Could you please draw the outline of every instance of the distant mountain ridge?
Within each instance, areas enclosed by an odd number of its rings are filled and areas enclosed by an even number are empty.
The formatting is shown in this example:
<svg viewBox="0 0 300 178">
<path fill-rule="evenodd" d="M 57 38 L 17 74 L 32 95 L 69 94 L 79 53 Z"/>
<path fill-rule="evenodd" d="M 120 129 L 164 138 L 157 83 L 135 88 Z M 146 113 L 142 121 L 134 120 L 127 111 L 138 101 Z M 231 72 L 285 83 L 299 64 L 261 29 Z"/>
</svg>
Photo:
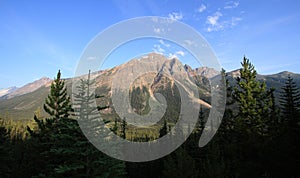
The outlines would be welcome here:
<svg viewBox="0 0 300 178">
<path fill-rule="evenodd" d="M 23 95 L 29 93 L 30 93 L 40 88 L 40 87 L 50 85 L 52 81 L 52 79 L 45 77 L 43 77 L 33 82 L 27 84 L 19 88 L 16 88 L 15 86 L 14 90 L 12 90 L 9 92 L 1 96 L 0 97 L 3 99 L 9 99 L 14 97 Z"/>
<path fill-rule="evenodd" d="M 0 98 L 13 92 L 17 90 L 18 88 L 16 86 L 12 86 L 14 87 L 11 87 L 3 89 L 0 90 Z"/>
<path fill-rule="evenodd" d="M 209 100 L 210 89 L 209 84 L 209 78 L 213 78 L 220 73 L 212 68 L 205 67 L 201 67 L 193 69 L 189 66 L 180 62 L 178 58 L 169 58 L 160 54 L 154 53 L 150 53 L 150 54 L 133 59 L 128 62 L 110 69 L 92 73 L 93 78 L 96 80 L 96 94 L 100 96 L 106 96 L 102 99 L 97 100 L 97 104 L 102 106 L 107 104 L 111 105 L 110 101 L 112 80 L 114 75 L 121 70 L 127 70 L 125 76 L 133 75 L 135 72 L 144 70 L 152 64 L 155 64 L 152 73 L 148 73 L 136 79 L 133 84 L 131 90 L 134 88 L 143 88 L 144 85 L 151 98 L 155 91 L 161 92 L 171 87 L 172 94 L 177 91 L 172 89 L 173 83 L 163 75 L 160 75 L 164 72 L 171 76 L 176 76 L 185 80 L 188 85 L 194 85 L 193 80 L 199 89 L 200 97 L 198 101 L 204 104 Z M 53 80 L 46 77 L 44 77 L 31 83 L 27 84 L 20 88 L 15 88 L 10 92 L 7 90 L 3 90 L 4 95 L 0 96 L 0 117 L 9 112 L 10 117 L 14 119 L 32 119 L 35 111 L 43 106 L 45 100 L 50 90 L 50 85 Z M 278 94 L 288 75 L 292 76 L 299 87 L 300 87 L 300 74 L 297 74 L 285 71 L 277 74 L 269 75 L 259 75 L 256 77 L 260 80 L 265 81 L 268 87 L 275 87 Z M 72 91 L 72 77 L 65 80 L 69 95 Z M 234 78 L 239 76 L 239 69 L 228 73 L 228 77 Z M 105 112 L 112 112 L 109 109 Z M 190 95 L 194 95 L 191 92 Z M 209 104 L 205 106 L 209 107 Z"/>
</svg>

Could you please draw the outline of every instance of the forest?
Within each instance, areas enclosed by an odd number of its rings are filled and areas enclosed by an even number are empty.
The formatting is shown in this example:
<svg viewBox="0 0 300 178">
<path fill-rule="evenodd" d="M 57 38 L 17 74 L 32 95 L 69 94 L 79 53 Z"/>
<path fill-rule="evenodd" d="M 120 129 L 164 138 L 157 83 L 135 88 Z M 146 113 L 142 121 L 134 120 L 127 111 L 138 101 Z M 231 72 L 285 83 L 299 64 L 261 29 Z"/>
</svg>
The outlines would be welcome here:
<svg viewBox="0 0 300 178">
<path fill-rule="evenodd" d="M 300 126 L 300 91 L 292 77 L 288 76 L 280 92 L 280 96 L 274 95 L 275 89 L 267 86 L 264 82 L 257 79 L 257 73 L 254 66 L 245 56 L 241 62 L 240 75 L 234 82 L 229 82 L 226 72 L 222 71 L 225 81 L 227 95 L 225 112 L 220 126 L 215 136 L 205 147 L 199 148 L 198 142 L 206 122 L 208 109 L 200 108 L 198 122 L 192 133 L 182 145 L 169 155 L 153 161 L 136 163 L 122 161 L 112 158 L 101 152 L 90 143 L 80 128 L 76 118 L 84 119 L 86 114 L 98 112 L 85 107 L 79 117 L 71 106 L 71 101 L 64 82 L 59 71 L 51 86 L 50 93 L 41 107 L 51 116 L 43 119 L 38 112 L 33 113 L 34 117 L 32 122 L 19 122 L 0 119 L 0 177 L 107 177 L 168 177 L 177 178 L 202 177 L 206 178 L 227 177 L 254 177 L 275 178 L 280 177 L 285 178 L 300 177 Z M 124 120 L 107 121 L 111 130 L 122 138 L 143 142 L 159 138 L 170 132 L 171 123 L 165 118 L 159 128 L 152 130 L 151 135 L 141 132 L 133 137 L 129 135 L 129 127 Z M 85 94 L 92 82 L 88 79 L 82 79 L 78 94 L 76 98 L 79 103 L 87 104 L 89 99 Z M 143 89 L 135 88 L 136 92 L 144 96 L 149 97 Z M 135 103 L 137 108 L 142 108 L 141 102 Z M 107 107 L 99 106 L 98 111 Z M 135 95 L 137 101 L 143 100 Z M 139 110 L 141 114 L 146 111 Z"/>
</svg>

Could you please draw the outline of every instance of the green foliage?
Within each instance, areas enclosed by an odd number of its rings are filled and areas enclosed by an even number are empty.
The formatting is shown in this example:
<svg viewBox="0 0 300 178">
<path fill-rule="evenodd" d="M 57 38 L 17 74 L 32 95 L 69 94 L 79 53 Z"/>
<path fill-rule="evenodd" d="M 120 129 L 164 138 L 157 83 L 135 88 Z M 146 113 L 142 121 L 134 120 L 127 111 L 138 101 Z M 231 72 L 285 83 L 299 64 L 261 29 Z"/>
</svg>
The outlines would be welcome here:
<svg viewBox="0 0 300 178">
<path fill-rule="evenodd" d="M 250 61 L 244 56 L 242 64 L 241 62 L 242 67 L 240 70 L 240 77 L 237 78 L 237 87 L 234 88 L 234 95 L 235 99 L 238 104 L 239 111 L 238 116 L 239 127 L 242 129 L 246 129 L 250 132 L 255 132 L 259 134 L 263 134 L 265 130 L 265 119 L 269 109 L 270 105 L 268 102 L 268 100 L 266 88 L 266 84 L 263 82 L 261 82 L 256 79 L 257 73 Z"/>
<path fill-rule="evenodd" d="M 150 109 L 149 102 L 150 93 L 149 92 L 145 86 L 143 86 L 142 89 L 139 87 L 135 88 L 134 86 L 133 88 L 130 92 L 130 98 L 131 106 L 136 110 L 134 111 L 141 115 L 146 114 L 148 113 Z"/>
<path fill-rule="evenodd" d="M 42 163 L 37 172 L 36 170 L 36 175 L 50 177 L 119 177 L 124 175 L 124 163 L 108 157 L 96 149 L 86 138 L 82 132 L 76 120 L 68 118 L 68 113 L 64 113 L 61 117 L 61 115 L 55 115 L 55 117 L 43 120 L 39 120 L 35 115 L 34 121 L 35 120 L 39 129 L 35 131 L 28 129 L 31 135 L 32 142 L 35 143 L 35 153 L 42 159 Z M 90 73 L 87 80 L 82 79 L 79 88 L 79 92 L 74 95 L 76 101 L 77 107 L 76 106 L 77 119 L 89 123 L 95 119 L 97 109 L 89 106 L 91 102 L 91 96 L 95 96 L 90 93 L 90 88 L 92 84 L 90 80 Z M 68 104 L 63 104 L 56 113 L 63 113 L 62 111 L 67 111 L 69 106 Z M 66 93 L 62 96 L 67 96 Z"/>
<path fill-rule="evenodd" d="M 162 127 L 159 131 L 159 137 L 162 137 L 168 133 L 167 121 L 165 119 Z"/>
<path fill-rule="evenodd" d="M 284 87 L 283 85 L 280 98 L 281 110 L 283 117 L 284 115 L 284 120 L 285 122 L 289 122 L 291 125 L 295 125 L 299 122 L 300 104 L 300 91 L 296 84 L 293 80 L 293 78 L 289 75 L 286 81 Z"/>
<path fill-rule="evenodd" d="M 196 130 L 197 128 L 199 132 L 202 132 L 205 126 L 206 121 L 203 109 L 203 107 L 204 106 L 200 105 L 200 109 L 199 113 L 198 124 L 196 128 Z"/>
<path fill-rule="evenodd" d="M 8 163 L 11 159 L 11 151 L 9 146 L 10 142 L 10 134 L 9 130 L 6 129 L 4 125 L 3 127 L 3 122 L 1 118 L 0 119 L 0 177 L 7 177 L 11 174 Z"/>
<path fill-rule="evenodd" d="M 86 138 L 78 125 L 78 121 L 85 121 L 89 124 L 98 118 L 99 111 L 107 106 L 90 107 L 92 97 L 98 97 L 90 90 L 95 81 L 90 79 L 81 79 L 78 92 L 74 94 L 76 119 L 69 118 L 70 104 L 63 82 L 60 78 L 60 73 L 52 84 L 52 88 L 46 102 L 45 107 L 49 110 L 50 118 L 43 118 L 40 108 L 35 112 L 34 123 L 28 122 L 16 122 L 9 120 L 0 120 L 0 177 L 300 177 L 298 170 L 300 166 L 299 113 L 300 92 L 298 87 L 291 77 L 288 77 L 282 89 L 280 100 L 281 112 L 276 104 L 277 96 L 274 89 L 257 80 L 257 76 L 254 66 L 244 57 L 240 76 L 234 85 L 230 83 L 224 69 L 220 74 L 225 77 L 219 79 L 225 84 L 227 93 L 225 113 L 220 126 L 214 138 L 204 148 L 199 148 L 198 144 L 209 110 L 201 107 L 199 114 L 199 122 L 196 129 L 184 144 L 171 154 L 157 160 L 141 163 L 122 162 L 109 157 L 96 149 Z M 157 88 L 155 92 L 163 93 L 168 103 L 167 112 L 159 123 L 147 128 L 139 128 L 126 124 L 126 117 L 120 122 L 118 117 L 114 114 L 108 115 L 105 124 L 115 133 L 121 137 L 137 142 L 154 140 L 170 132 L 171 139 L 177 139 L 173 135 L 184 136 L 185 130 L 177 129 L 172 134 L 171 127 L 178 118 L 180 102 L 178 90 L 167 83 L 161 88 Z M 146 111 L 148 96 L 146 90 L 142 88 L 133 90 L 142 96 L 130 96 L 136 101 L 140 101 L 139 104 L 132 103 L 138 113 L 143 115 Z M 92 127 L 84 134 L 92 134 L 98 127 Z M 28 125 L 29 137 L 25 126 Z"/>
<path fill-rule="evenodd" d="M 285 84 L 282 88 L 280 99 L 281 109 L 281 129 L 280 135 L 278 134 L 279 139 L 283 142 L 285 146 L 280 146 L 278 152 L 284 152 L 287 154 L 283 157 L 287 159 L 281 161 L 286 165 L 290 165 L 286 167 L 286 171 L 285 169 L 286 174 L 292 176 L 290 173 L 298 172 L 300 164 L 299 159 L 300 161 L 300 155 L 299 151 L 300 147 L 300 137 L 299 139 L 300 131 L 300 91 L 293 79 L 289 74 L 285 83 Z"/>
<path fill-rule="evenodd" d="M 121 123 L 121 128 L 119 129 L 121 129 L 120 133 L 120 137 L 124 139 L 126 139 L 126 133 L 127 125 L 126 118 L 123 118 L 123 119 Z"/>
<path fill-rule="evenodd" d="M 51 85 L 50 93 L 46 99 L 45 102 L 44 106 L 44 110 L 51 116 L 57 120 L 61 118 L 67 118 L 69 115 L 72 109 L 71 107 L 70 98 L 67 94 L 67 89 L 66 89 L 64 81 L 61 78 L 61 74 L 60 69 L 57 74 L 57 76 L 54 80 Z"/>
<path fill-rule="evenodd" d="M 164 166 L 163 173 L 163 177 L 177 178 L 188 177 L 192 178 L 194 177 L 198 177 L 198 169 L 196 168 L 195 161 L 186 151 L 186 150 L 181 147 L 178 149 L 173 153 L 169 155 L 164 159 L 163 166 Z"/>
</svg>

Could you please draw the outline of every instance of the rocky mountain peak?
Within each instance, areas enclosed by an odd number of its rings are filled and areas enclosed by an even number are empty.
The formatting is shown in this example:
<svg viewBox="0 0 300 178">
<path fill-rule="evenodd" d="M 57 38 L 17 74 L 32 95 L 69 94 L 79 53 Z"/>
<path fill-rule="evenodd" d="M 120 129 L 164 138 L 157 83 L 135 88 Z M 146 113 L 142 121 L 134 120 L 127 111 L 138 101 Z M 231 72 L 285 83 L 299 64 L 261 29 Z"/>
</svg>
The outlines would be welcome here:
<svg viewBox="0 0 300 178">
<path fill-rule="evenodd" d="M 17 90 L 17 87 L 15 86 L 13 87 L 6 88 L 4 89 L 0 89 L 0 97 L 7 95 L 10 93 L 15 92 L 13 91 Z"/>
<path fill-rule="evenodd" d="M 6 95 L 2 97 L 8 98 L 7 99 L 26 94 L 34 91 L 38 89 L 43 86 L 48 86 L 50 85 L 52 81 L 51 79 L 46 77 L 43 77 L 33 82 L 27 84 Z"/>
</svg>

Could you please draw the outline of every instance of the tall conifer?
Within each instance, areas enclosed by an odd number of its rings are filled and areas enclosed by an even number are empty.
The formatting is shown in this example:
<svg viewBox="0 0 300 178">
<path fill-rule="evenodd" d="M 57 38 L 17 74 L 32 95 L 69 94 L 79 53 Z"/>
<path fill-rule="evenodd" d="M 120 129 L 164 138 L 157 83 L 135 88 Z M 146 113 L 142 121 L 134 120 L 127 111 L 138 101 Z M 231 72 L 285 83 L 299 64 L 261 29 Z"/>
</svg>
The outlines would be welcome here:
<svg viewBox="0 0 300 178">
<path fill-rule="evenodd" d="M 55 78 L 53 82 L 52 81 L 50 92 L 48 96 L 45 101 L 44 108 L 45 111 L 56 120 L 60 119 L 61 118 L 68 118 L 71 111 L 72 110 L 71 105 L 70 98 L 67 94 L 67 89 L 66 89 L 64 80 L 61 79 L 61 74 L 60 69 L 57 74 L 56 80 Z"/>
</svg>

